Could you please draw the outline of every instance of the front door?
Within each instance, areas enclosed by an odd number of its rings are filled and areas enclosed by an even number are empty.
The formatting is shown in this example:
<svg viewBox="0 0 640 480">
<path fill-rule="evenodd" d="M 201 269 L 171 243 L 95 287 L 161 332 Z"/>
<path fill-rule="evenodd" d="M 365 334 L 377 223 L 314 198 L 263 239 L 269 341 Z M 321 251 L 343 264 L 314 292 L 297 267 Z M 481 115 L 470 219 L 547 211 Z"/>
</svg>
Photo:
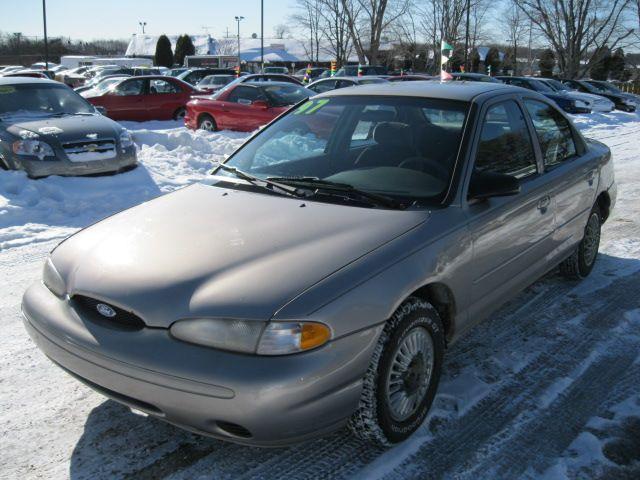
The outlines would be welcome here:
<svg viewBox="0 0 640 480">
<path fill-rule="evenodd" d="M 110 118 L 118 120 L 143 121 L 147 119 L 147 106 L 145 101 L 146 95 L 146 80 L 138 78 L 134 78 L 122 82 L 111 92 L 109 93 L 105 103 L 105 107 Z"/>
<path fill-rule="evenodd" d="M 544 258 L 551 248 L 551 241 L 554 228 L 554 199 L 550 194 L 535 151 L 530 130 L 521 107 L 514 99 L 495 102 L 486 107 L 475 151 L 475 160 L 472 174 L 482 171 L 508 174 L 519 178 L 521 190 L 519 194 L 510 196 L 468 201 L 467 210 L 470 220 L 469 226 L 473 244 L 473 259 L 470 273 L 472 277 L 470 319 L 474 320 L 485 316 L 500 305 L 509 296 L 519 291 L 538 275 L 543 273 Z"/>
</svg>

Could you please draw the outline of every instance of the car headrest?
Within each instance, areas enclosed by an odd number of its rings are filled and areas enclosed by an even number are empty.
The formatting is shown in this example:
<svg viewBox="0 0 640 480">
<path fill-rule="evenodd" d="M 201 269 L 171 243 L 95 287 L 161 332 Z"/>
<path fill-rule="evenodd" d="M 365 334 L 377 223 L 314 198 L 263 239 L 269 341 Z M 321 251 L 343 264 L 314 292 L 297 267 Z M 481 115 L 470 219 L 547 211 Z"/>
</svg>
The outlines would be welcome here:
<svg viewBox="0 0 640 480">
<path fill-rule="evenodd" d="M 376 125 L 373 134 L 373 138 L 379 146 L 380 145 L 394 147 L 409 147 L 413 144 L 412 133 L 409 125 L 398 122 L 383 122 Z"/>
</svg>

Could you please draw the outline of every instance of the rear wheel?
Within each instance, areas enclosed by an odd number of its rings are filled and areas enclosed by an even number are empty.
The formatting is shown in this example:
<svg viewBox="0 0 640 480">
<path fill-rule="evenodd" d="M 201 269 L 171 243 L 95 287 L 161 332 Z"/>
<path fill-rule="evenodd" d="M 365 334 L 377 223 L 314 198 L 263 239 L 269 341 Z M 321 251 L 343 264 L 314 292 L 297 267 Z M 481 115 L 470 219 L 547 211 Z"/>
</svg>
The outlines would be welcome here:
<svg viewBox="0 0 640 480">
<path fill-rule="evenodd" d="M 184 118 L 186 114 L 186 109 L 183 107 L 181 107 L 175 111 L 173 116 L 174 120 L 179 120 L 184 119 Z"/>
<path fill-rule="evenodd" d="M 400 306 L 383 330 L 373 355 L 372 360 L 363 382 L 363 390 L 358 408 L 349 421 L 349 428 L 356 436 L 377 445 L 388 446 L 406 439 L 419 428 L 426 416 L 436 393 L 441 371 L 445 344 L 444 333 L 441 321 L 434 307 L 426 301 L 416 297 L 411 297 Z"/>
<path fill-rule="evenodd" d="M 212 132 L 217 130 L 217 126 L 215 121 L 212 116 L 211 116 L 207 114 L 203 114 L 199 119 L 198 123 L 198 127 L 199 129 Z"/>
<path fill-rule="evenodd" d="M 582 279 L 589 275 L 594 266 L 598 254 L 601 232 L 602 216 L 598 205 L 595 205 L 591 211 L 585 229 L 583 238 L 571 256 L 569 257 L 560 264 L 560 270 L 562 274 L 569 278 L 576 279 Z"/>
</svg>

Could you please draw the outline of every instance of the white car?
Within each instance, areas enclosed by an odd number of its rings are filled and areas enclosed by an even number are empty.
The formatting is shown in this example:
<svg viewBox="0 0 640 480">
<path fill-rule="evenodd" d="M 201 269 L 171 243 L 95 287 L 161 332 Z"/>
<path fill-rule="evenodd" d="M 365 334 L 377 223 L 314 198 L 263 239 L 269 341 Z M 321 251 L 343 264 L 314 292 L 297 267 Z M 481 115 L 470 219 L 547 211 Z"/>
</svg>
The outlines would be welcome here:
<svg viewBox="0 0 640 480">
<path fill-rule="evenodd" d="M 548 78 L 539 78 L 556 91 L 565 95 L 572 99 L 581 101 L 587 104 L 588 108 L 590 108 L 592 112 L 610 112 L 615 109 L 615 104 L 607 98 L 593 94 L 581 92 L 571 89 L 568 86 L 557 80 Z"/>
</svg>

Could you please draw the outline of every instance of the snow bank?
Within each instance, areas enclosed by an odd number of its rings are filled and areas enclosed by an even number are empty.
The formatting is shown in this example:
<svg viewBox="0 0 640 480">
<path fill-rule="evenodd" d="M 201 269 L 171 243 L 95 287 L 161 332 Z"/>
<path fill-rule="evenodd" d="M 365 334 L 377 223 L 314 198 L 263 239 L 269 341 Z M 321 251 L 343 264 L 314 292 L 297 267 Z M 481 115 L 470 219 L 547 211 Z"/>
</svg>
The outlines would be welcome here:
<svg viewBox="0 0 640 480">
<path fill-rule="evenodd" d="M 24 172 L 0 172 L 0 250 L 28 243 L 39 242 L 67 236 L 78 229 L 116 212 L 197 181 L 206 176 L 215 163 L 234 151 L 249 135 L 245 133 L 229 132 L 210 133 L 202 131 L 192 132 L 181 126 L 181 122 L 122 122 L 131 131 L 138 150 L 139 168 L 126 173 L 95 177 L 52 177 L 36 180 L 29 179 Z"/>
</svg>

